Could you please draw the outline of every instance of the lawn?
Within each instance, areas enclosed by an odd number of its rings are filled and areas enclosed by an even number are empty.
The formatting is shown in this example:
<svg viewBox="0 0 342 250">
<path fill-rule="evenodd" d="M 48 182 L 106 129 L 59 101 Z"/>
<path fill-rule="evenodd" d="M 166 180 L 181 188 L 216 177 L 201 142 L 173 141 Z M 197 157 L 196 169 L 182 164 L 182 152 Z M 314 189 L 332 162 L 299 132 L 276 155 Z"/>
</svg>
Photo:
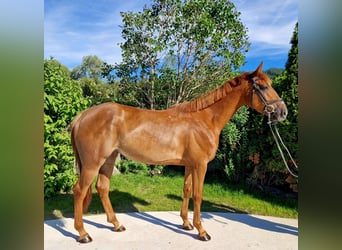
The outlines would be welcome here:
<svg viewBox="0 0 342 250">
<path fill-rule="evenodd" d="M 172 171 L 168 171 L 167 174 L 154 176 L 150 176 L 142 174 L 124 174 L 113 176 L 111 180 L 110 197 L 114 210 L 121 213 L 130 212 L 161 211 L 179 211 L 182 203 L 182 196 L 183 178 L 182 173 Z M 203 194 L 202 211 L 216 212 L 246 213 L 291 218 L 298 218 L 298 207 L 297 200 L 271 197 L 258 191 L 245 186 L 237 185 L 231 185 L 212 175 L 208 175 L 205 181 Z M 73 217 L 73 198 L 72 194 L 61 194 L 55 197 L 45 200 L 44 219 L 53 219 L 60 216 L 69 217 Z M 93 192 L 93 198 L 87 214 L 95 214 L 104 213 L 100 200 L 94 187 Z M 191 201 L 189 210 L 193 209 Z"/>
</svg>

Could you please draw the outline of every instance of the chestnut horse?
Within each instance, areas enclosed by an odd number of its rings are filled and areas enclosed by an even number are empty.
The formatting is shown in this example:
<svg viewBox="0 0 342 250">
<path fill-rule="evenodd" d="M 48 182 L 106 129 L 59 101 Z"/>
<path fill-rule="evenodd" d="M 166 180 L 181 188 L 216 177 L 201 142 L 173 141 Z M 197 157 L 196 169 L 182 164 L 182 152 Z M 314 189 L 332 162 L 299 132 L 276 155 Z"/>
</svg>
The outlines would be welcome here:
<svg viewBox="0 0 342 250">
<path fill-rule="evenodd" d="M 261 113 L 268 115 L 272 120 L 283 121 L 287 115 L 286 105 L 271 86 L 271 81 L 262 71 L 262 62 L 254 72 L 246 72 L 226 82 L 222 86 L 203 97 L 177 105 L 165 110 L 148 110 L 112 103 L 105 103 L 92 107 L 76 116 L 69 128 L 71 132 L 71 140 L 80 177 L 74 187 L 74 225 L 80 236 L 78 241 L 84 243 L 93 241 L 84 228 L 82 218 L 83 212 L 87 210 L 91 196 L 91 186 L 93 179 L 97 176 L 96 188 L 107 216 L 107 221 L 114 224 L 114 231 L 124 231 L 125 227 L 117 220 L 109 198 L 109 187 L 115 159 L 119 153 L 130 159 L 149 164 L 185 166 L 185 173 L 183 190 L 184 194 L 180 215 L 183 221 L 183 229 L 192 230 L 194 225 L 198 231 L 198 239 L 205 241 L 210 240 L 210 237 L 201 224 L 200 209 L 202 200 L 202 190 L 208 162 L 214 158 L 218 147 L 220 132 L 240 106 L 247 105 Z M 188 218 L 188 204 L 191 193 L 194 203 L 193 226 Z"/>
</svg>

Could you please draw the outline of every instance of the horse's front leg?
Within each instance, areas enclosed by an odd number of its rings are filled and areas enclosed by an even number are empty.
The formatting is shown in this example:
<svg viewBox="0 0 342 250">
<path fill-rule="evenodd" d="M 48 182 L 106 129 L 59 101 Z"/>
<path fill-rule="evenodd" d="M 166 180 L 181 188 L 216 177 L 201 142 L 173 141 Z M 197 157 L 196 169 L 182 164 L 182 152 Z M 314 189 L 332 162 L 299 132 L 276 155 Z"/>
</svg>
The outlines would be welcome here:
<svg viewBox="0 0 342 250">
<path fill-rule="evenodd" d="M 183 197 L 183 201 L 180 215 L 183 220 L 183 224 L 182 228 L 185 230 L 193 230 L 194 227 L 193 226 L 188 219 L 188 211 L 189 201 L 192 189 L 192 178 L 191 171 L 192 171 L 190 167 L 185 167 L 185 171 L 184 182 L 183 192 L 184 196 Z"/>
<path fill-rule="evenodd" d="M 203 241 L 207 241 L 211 239 L 210 235 L 206 232 L 201 223 L 201 219 L 200 212 L 202 200 L 202 195 L 204 180 L 207 168 L 207 165 L 201 165 L 195 167 L 192 172 L 193 182 L 193 191 L 194 209 L 194 213 L 193 222 L 199 233 L 198 238 Z"/>
</svg>

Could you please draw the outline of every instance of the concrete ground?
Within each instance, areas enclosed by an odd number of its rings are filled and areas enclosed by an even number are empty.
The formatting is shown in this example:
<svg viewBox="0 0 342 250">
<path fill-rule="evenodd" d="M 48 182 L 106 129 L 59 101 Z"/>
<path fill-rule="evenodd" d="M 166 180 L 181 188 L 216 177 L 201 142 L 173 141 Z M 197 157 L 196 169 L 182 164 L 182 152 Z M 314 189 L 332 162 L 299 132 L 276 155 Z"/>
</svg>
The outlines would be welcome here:
<svg viewBox="0 0 342 250">
<path fill-rule="evenodd" d="M 84 218 L 84 227 L 93 239 L 91 243 L 83 244 L 77 243 L 78 233 L 73 227 L 73 218 L 67 218 L 52 220 L 48 220 L 44 222 L 44 249 L 49 250 L 84 249 L 97 249 L 101 250 L 110 249 L 194 249 L 198 250 L 203 249 L 228 249 L 239 250 L 252 249 L 273 250 L 298 249 L 298 219 L 291 219 L 245 214 L 201 212 L 203 226 L 212 238 L 207 242 L 198 241 L 197 236 L 197 230 L 185 231 L 181 229 L 182 221 L 178 212 L 141 212 L 139 213 L 118 213 L 117 218 L 126 228 L 126 232 L 114 232 L 112 224 L 107 223 L 105 214 L 86 216 Z M 192 212 L 190 212 L 188 217 L 192 219 Z"/>
</svg>

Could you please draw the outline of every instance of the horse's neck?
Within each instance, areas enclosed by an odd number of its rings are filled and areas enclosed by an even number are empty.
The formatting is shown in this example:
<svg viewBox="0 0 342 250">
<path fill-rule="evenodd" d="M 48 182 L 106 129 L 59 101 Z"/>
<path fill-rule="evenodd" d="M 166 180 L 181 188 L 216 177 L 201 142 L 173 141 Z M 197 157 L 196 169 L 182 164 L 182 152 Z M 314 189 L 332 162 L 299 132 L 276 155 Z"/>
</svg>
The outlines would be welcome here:
<svg viewBox="0 0 342 250">
<path fill-rule="evenodd" d="M 211 114 L 211 118 L 212 122 L 218 131 L 221 131 L 227 123 L 239 108 L 244 105 L 244 104 L 241 97 L 241 91 L 234 90 L 231 92 L 225 97 L 211 106 L 206 110 Z"/>
</svg>

